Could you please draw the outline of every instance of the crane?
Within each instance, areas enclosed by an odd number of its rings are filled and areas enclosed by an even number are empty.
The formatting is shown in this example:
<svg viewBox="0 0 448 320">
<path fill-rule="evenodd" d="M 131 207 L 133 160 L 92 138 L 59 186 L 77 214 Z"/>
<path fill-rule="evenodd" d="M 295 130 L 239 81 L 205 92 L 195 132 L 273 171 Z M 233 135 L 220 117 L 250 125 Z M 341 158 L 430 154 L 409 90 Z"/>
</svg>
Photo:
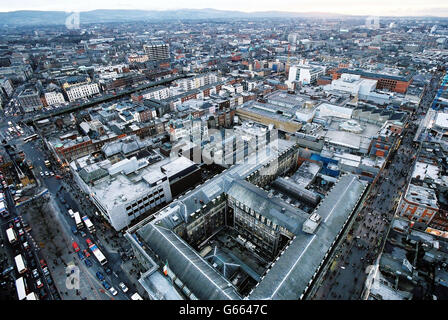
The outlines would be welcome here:
<svg viewBox="0 0 448 320">
<path fill-rule="evenodd" d="M 290 50 L 291 46 L 292 45 L 288 44 L 288 55 L 287 62 L 285 66 L 285 75 L 287 75 L 287 70 L 286 66 L 288 66 L 288 70 L 289 70 L 290 64 Z"/>
</svg>

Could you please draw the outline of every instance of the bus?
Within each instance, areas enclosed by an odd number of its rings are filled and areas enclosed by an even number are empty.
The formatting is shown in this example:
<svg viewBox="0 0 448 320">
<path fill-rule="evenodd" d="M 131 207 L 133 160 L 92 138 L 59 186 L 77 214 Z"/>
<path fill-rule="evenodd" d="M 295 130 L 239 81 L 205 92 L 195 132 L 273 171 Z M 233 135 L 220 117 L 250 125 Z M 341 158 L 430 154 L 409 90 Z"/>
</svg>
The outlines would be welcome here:
<svg viewBox="0 0 448 320">
<path fill-rule="evenodd" d="M 89 246 L 89 248 L 93 254 L 99 262 L 101 265 L 105 265 L 107 262 L 107 260 L 103 254 L 99 249 L 94 243 L 91 243 Z"/>
<path fill-rule="evenodd" d="M 76 226 L 78 229 L 83 228 L 84 224 L 83 224 L 81 219 L 80 216 L 79 212 L 74 212 L 74 217 Z"/>
<path fill-rule="evenodd" d="M 74 213 L 72 209 L 69 209 L 68 212 L 71 218 L 74 218 Z"/>
<path fill-rule="evenodd" d="M 26 272 L 27 270 L 25 263 L 21 254 L 20 254 L 16 256 L 15 259 L 16 266 L 19 273 L 20 274 L 22 274 Z"/>
<path fill-rule="evenodd" d="M 131 300 L 143 300 L 143 299 L 138 293 L 134 293 L 131 297 Z"/>
<path fill-rule="evenodd" d="M 6 230 L 7 237 L 11 245 L 12 244 L 13 244 L 17 242 L 17 236 L 15 231 L 12 226 L 11 228 L 10 226 L 10 228 Z"/>
<path fill-rule="evenodd" d="M 91 233 L 95 232 L 95 228 L 91 221 L 90 220 L 87 216 L 83 216 L 82 219 L 86 227 Z"/>
<path fill-rule="evenodd" d="M 23 277 L 19 277 L 15 282 L 18 298 L 20 300 L 25 300 L 27 297 L 27 286 L 25 281 Z"/>
<path fill-rule="evenodd" d="M 33 134 L 29 136 L 24 138 L 23 140 L 24 142 L 28 142 L 34 140 L 38 138 L 38 135 L 37 134 Z"/>
</svg>

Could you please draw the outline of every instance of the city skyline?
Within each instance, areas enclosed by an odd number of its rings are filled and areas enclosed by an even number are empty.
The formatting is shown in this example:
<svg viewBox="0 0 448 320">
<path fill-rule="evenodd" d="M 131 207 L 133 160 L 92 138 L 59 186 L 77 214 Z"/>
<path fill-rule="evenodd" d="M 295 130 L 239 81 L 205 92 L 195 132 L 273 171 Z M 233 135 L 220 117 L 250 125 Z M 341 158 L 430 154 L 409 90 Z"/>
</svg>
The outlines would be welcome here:
<svg viewBox="0 0 448 320">
<path fill-rule="evenodd" d="M 126 3 L 121 0 L 113 0 L 109 1 L 101 0 L 94 3 L 86 0 L 82 0 L 68 3 L 56 3 L 47 0 L 41 1 L 37 4 L 34 1 L 26 0 L 15 1 L 13 5 L 5 3 L 0 5 L 0 12 L 8 12 L 24 10 L 80 12 L 103 9 L 134 10 L 158 10 L 162 11 L 171 10 L 196 9 L 208 9 L 238 11 L 249 13 L 254 12 L 276 11 L 296 13 L 326 13 L 352 15 L 408 16 L 429 16 L 448 17 L 448 5 L 442 1 L 438 0 L 431 0 L 423 4 L 419 1 L 408 1 L 404 6 L 397 1 L 392 2 L 383 0 L 377 1 L 375 5 L 364 4 L 360 5 L 359 2 L 351 0 L 344 0 L 335 5 L 334 2 L 327 0 L 316 1 L 306 0 L 299 3 L 291 0 L 281 0 L 274 3 L 264 0 L 260 1 L 250 0 L 244 3 L 234 0 L 227 1 L 226 3 L 212 3 L 201 0 L 192 0 L 187 3 L 168 0 L 160 4 L 149 4 L 142 1 L 134 1 L 132 4 Z"/>
</svg>

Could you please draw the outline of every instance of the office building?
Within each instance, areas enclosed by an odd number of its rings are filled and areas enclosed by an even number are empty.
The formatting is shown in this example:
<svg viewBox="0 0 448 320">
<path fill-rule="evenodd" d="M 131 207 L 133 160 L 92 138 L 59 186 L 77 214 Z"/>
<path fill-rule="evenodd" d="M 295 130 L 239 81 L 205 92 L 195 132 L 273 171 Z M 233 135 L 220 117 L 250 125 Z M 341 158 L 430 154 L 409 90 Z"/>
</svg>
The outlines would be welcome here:
<svg viewBox="0 0 448 320">
<path fill-rule="evenodd" d="M 151 41 L 143 46 L 143 48 L 147 56 L 149 61 L 157 61 L 170 59 L 170 53 L 169 44 L 167 44 L 162 41 Z"/>
</svg>

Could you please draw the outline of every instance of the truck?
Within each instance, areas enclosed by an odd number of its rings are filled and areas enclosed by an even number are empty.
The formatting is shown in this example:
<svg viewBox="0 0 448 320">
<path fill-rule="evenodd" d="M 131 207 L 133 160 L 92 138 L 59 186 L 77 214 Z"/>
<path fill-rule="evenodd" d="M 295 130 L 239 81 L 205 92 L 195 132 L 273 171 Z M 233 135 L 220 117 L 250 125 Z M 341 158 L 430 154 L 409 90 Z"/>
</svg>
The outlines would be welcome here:
<svg viewBox="0 0 448 320">
<path fill-rule="evenodd" d="M 101 265 L 105 265 L 107 262 L 107 260 L 103 254 L 100 250 L 96 245 L 97 244 L 91 243 L 93 244 L 89 245 L 89 248 L 95 257 L 99 262 Z"/>
<path fill-rule="evenodd" d="M 0 215 L 4 218 L 5 218 L 9 216 L 9 213 L 6 208 L 5 203 L 3 200 L 0 200 Z"/>
<path fill-rule="evenodd" d="M 91 233 L 95 232 L 95 228 L 94 226 L 90 220 L 87 216 L 83 216 L 82 219 L 82 220 L 84 223 L 86 227 Z"/>
<path fill-rule="evenodd" d="M 14 227 L 10 227 L 10 228 L 6 230 L 7 237 L 9 242 L 11 243 L 9 244 L 13 244 L 17 242 L 17 237 L 16 233 L 13 228 Z"/>
<path fill-rule="evenodd" d="M 84 226 L 80 217 L 80 215 L 78 211 L 76 211 L 73 216 L 75 220 L 76 227 L 79 229 L 83 228 Z"/>
</svg>

